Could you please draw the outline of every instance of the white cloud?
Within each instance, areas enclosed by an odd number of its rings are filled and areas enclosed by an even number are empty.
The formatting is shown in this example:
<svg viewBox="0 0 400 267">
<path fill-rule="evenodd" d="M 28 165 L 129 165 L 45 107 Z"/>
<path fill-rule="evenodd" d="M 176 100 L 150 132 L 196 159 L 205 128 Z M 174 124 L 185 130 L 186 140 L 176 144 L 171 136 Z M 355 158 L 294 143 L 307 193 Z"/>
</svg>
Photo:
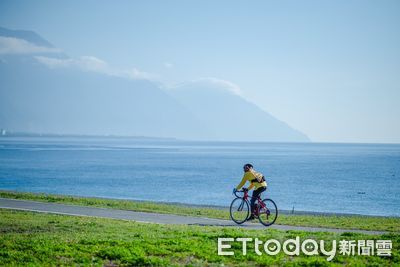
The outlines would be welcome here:
<svg viewBox="0 0 400 267">
<path fill-rule="evenodd" d="M 56 58 L 41 56 L 34 57 L 41 63 L 51 68 L 70 67 L 75 67 L 79 68 L 83 70 L 99 72 L 106 73 L 110 72 L 109 68 L 107 63 L 95 57 L 89 56 L 84 56 L 77 59 L 73 59 L 69 58 L 65 59 Z"/>
<path fill-rule="evenodd" d="M 45 53 L 56 53 L 61 51 L 60 49 L 48 47 L 40 46 L 34 44 L 22 39 L 12 37 L 8 37 L 0 36 L 0 54 L 22 54 Z"/>
<path fill-rule="evenodd" d="M 106 74 L 109 73 L 111 74 L 112 70 L 111 69 L 106 62 L 98 58 L 91 56 L 83 56 L 79 58 L 81 59 L 75 60 L 73 59 L 75 65 L 85 70 L 87 70 L 97 72 L 101 72 Z"/>
<path fill-rule="evenodd" d="M 242 95 L 242 92 L 239 86 L 233 82 L 217 78 L 211 77 L 208 77 L 204 78 L 200 78 L 174 86 L 175 87 L 180 87 L 189 84 L 198 84 L 203 85 L 208 88 L 212 87 L 217 89 L 224 90 L 228 91 L 236 95 Z"/>
<path fill-rule="evenodd" d="M 137 80 L 138 79 L 150 80 L 154 81 L 158 79 L 157 76 L 157 75 L 141 71 L 135 68 L 131 68 L 131 69 L 121 71 L 120 74 L 125 77 Z"/>
<path fill-rule="evenodd" d="M 41 56 L 36 56 L 35 58 L 41 63 L 46 65 L 51 68 L 61 67 L 65 67 L 69 66 L 72 62 L 69 60 L 60 59 L 56 58 L 52 58 Z"/>
<path fill-rule="evenodd" d="M 113 76 L 121 77 L 136 80 L 157 80 L 157 76 L 153 74 L 141 71 L 135 68 L 127 69 L 119 69 L 111 67 L 108 63 L 98 58 L 91 56 L 83 56 L 77 59 L 73 59 L 69 58 L 65 59 L 54 58 L 41 56 L 36 56 L 36 59 L 41 63 L 51 68 L 76 68 L 80 69 L 84 71 L 89 71 L 96 72 L 108 75 Z"/>
</svg>

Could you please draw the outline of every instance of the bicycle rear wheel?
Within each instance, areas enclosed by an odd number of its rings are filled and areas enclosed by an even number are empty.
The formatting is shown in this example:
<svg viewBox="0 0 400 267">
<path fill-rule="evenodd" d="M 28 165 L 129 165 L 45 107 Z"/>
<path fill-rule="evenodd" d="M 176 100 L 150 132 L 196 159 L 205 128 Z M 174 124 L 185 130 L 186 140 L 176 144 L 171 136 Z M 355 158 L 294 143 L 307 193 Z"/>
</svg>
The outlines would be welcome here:
<svg viewBox="0 0 400 267">
<path fill-rule="evenodd" d="M 244 198 L 236 197 L 232 202 L 230 206 L 230 216 L 233 221 L 238 224 L 240 224 L 244 223 L 247 219 L 249 215 L 250 210 L 248 202 L 243 199 Z"/>
<path fill-rule="evenodd" d="M 278 210 L 276 205 L 274 201 L 270 199 L 264 199 L 263 201 L 262 199 L 263 205 L 265 207 L 259 207 L 259 220 L 263 225 L 268 226 L 272 225 L 276 220 L 278 216 Z"/>
</svg>

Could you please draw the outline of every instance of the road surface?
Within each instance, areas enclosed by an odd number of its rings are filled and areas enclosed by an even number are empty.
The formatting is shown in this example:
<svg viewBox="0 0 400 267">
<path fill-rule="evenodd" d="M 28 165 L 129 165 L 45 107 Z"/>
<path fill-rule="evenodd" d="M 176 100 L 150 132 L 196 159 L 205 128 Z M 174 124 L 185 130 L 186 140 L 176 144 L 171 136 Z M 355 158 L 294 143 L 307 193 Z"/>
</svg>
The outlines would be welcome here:
<svg viewBox="0 0 400 267">
<path fill-rule="evenodd" d="M 76 216 L 86 216 L 106 218 L 129 220 L 148 223 L 170 224 L 210 226 L 233 227 L 238 227 L 248 229 L 254 229 L 267 230 L 271 228 L 281 230 L 296 230 L 314 232 L 332 232 L 336 233 L 351 232 L 370 234 L 382 234 L 387 232 L 381 231 L 353 230 L 345 229 L 309 227 L 282 225 L 275 224 L 269 227 L 265 227 L 259 223 L 247 223 L 240 225 L 228 220 L 178 215 L 142 212 L 124 210 L 90 207 L 55 203 L 39 202 L 35 201 L 0 198 L 0 208 L 7 209 L 30 211 L 48 213 L 60 214 Z"/>
</svg>

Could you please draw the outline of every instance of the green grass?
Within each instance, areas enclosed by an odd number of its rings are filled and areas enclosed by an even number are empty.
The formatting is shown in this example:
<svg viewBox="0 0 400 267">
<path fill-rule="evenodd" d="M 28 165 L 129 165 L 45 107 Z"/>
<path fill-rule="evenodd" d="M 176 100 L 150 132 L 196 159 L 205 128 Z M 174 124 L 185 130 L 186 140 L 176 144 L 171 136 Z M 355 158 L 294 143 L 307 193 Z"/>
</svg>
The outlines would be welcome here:
<svg viewBox="0 0 400 267">
<path fill-rule="evenodd" d="M 167 225 L 148 224 L 131 221 L 37 213 L 31 212 L 4 210 L 0 210 L 0 265 L 5 266 L 69 266 L 73 265 L 114 266 L 172 266 L 177 265 L 200 266 L 325 266 L 333 265 L 368 266 L 395 266 L 400 264 L 400 257 L 399 252 L 400 234 L 387 234 L 379 236 L 369 236 L 364 234 L 348 233 L 339 234 L 333 233 L 313 233 L 298 231 L 280 231 L 271 229 L 261 230 L 246 230 L 241 228 Z M 308 256 L 301 254 L 297 256 L 288 256 L 281 252 L 275 256 L 270 256 L 264 253 L 261 257 L 255 254 L 253 245 L 248 245 L 248 253 L 245 257 L 241 252 L 242 247 L 239 243 L 235 243 L 232 248 L 236 252 L 234 256 L 217 256 L 217 237 L 256 237 L 264 241 L 272 238 L 282 241 L 299 236 L 302 241 L 308 238 L 323 240 L 328 244 L 333 240 L 369 240 L 374 239 L 393 240 L 392 257 L 370 256 L 341 256 L 338 252 L 331 262 L 326 261 L 326 256 L 322 255 Z"/>
<path fill-rule="evenodd" d="M 102 199 L 98 198 L 78 197 L 58 195 L 26 193 L 5 191 L 0 191 L 0 197 L 6 198 L 23 199 L 47 202 L 61 203 L 88 206 L 101 207 L 136 211 L 153 212 L 173 214 L 214 218 L 229 219 L 229 211 L 219 209 L 198 207 L 161 203 L 124 200 Z M 400 218 L 388 217 L 352 216 L 316 215 L 291 215 L 279 214 L 277 224 L 300 226 L 323 227 L 347 229 L 357 229 L 396 232 L 400 232 Z"/>
</svg>

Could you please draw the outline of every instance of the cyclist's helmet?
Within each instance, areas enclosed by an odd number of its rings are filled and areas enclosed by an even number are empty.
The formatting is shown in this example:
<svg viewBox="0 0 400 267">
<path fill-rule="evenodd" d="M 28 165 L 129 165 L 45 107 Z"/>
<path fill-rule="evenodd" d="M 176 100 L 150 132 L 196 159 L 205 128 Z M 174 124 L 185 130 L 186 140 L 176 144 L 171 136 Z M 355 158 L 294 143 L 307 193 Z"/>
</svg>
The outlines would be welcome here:
<svg viewBox="0 0 400 267">
<path fill-rule="evenodd" d="M 248 163 L 244 165 L 243 168 L 246 172 L 248 170 L 254 167 L 253 166 L 253 165 L 249 163 Z"/>
</svg>

